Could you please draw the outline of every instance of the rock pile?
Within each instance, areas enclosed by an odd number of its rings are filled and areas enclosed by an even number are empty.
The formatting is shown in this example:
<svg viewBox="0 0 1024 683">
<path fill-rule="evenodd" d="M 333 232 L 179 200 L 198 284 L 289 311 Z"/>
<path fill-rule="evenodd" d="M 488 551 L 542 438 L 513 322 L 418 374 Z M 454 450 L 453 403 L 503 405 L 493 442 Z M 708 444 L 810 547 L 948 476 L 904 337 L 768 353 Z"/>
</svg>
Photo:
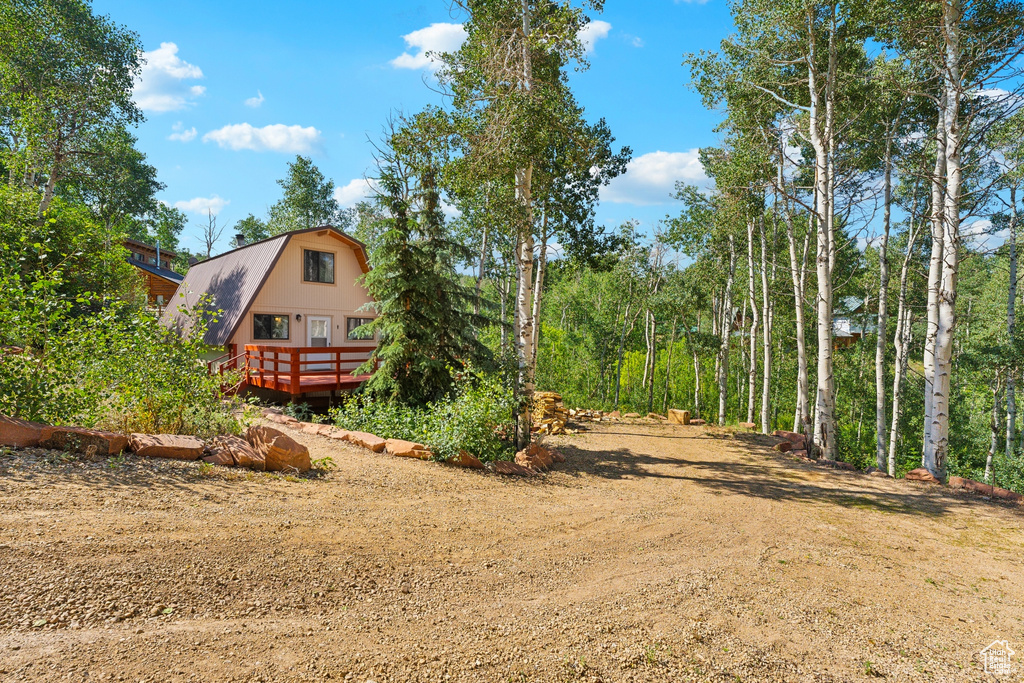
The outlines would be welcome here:
<svg viewBox="0 0 1024 683">
<path fill-rule="evenodd" d="M 569 414 L 563 403 L 561 395 L 554 392 L 535 392 L 534 397 L 534 408 L 532 418 L 534 432 L 541 434 L 560 434 L 564 433 Z"/>
<path fill-rule="evenodd" d="M 528 447 L 518 452 L 515 457 L 516 464 L 529 469 L 535 472 L 546 470 L 553 464 L 557 462 L 564 462 L 565 458 L 555 449 L 546 447 L 537 443 L 531 443 Z"/>
</svg>

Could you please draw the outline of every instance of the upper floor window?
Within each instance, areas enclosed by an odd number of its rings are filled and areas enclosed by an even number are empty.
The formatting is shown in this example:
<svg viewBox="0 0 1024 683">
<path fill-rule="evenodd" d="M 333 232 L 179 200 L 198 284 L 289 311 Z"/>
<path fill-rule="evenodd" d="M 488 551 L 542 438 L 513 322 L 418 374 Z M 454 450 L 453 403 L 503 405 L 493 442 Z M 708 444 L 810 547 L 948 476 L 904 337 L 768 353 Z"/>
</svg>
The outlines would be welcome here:
<svg viewBox="0 0 1024 683">
<path fill-rule="evenodd" d="M 335 281 L 334 268 L 334 253 L 317 251 L 306 249 L 304 252 L 304 270 L 303 279 L 307 282 L 326 283 L 333 284 Z"/>
</svg>

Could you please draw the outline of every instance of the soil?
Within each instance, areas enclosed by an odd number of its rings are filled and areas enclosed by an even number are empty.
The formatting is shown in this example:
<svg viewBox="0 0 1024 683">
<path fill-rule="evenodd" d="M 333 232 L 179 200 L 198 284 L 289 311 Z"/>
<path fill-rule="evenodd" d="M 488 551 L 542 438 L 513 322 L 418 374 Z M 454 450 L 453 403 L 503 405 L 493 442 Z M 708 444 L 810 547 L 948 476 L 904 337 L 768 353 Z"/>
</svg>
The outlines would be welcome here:
<svg viewBox="0 0 1024 683">
<path fill-rule="evenodd" d="M 568 460 L 540 477 L 523 479 L 375 454 L 325 438 L 295 433 L 316 458 L 331 457 L 337 467 L 322 477 L 301 479 L 131 457 L 94 464 L 43 451 L 0 451 L 0 679 L 7 681 L 539 681 L 857 681 L 884 675 L 888 680 L 987 681 L 978 652 L 998 638 L 1024 654 L 1024 508 L 930 486 L 826 469 L 771 451 L 771 437 L 640 421 L 593 425 L 582 435 L 550 438 Z M 1008 680 L 1018 680 L 1024 668 L 1018 655 Z"/>
</svg>

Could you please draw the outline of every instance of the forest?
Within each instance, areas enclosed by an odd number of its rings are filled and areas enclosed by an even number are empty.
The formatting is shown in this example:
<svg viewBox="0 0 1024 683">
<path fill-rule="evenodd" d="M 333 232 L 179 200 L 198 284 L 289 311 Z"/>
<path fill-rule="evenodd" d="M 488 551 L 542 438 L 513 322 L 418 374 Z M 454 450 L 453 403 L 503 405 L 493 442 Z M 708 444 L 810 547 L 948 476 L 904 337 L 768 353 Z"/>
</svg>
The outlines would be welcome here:
<svg viewBox="0 0 1024 683">
<path fill-rule="evenodd" d="M 570 73 L 588 67 L 580 33 L 602 10 L 601 0 L 455 0 L 454 7 L 468 37 L 458 50 L 436 54 L 439 103 L 417 112 L 394 112 L 375 144 L 374 196 L 347 210 L 337 205 L 334 183 L 301 154 L 283 171 L 280 199 L 262 216 L 250 215 L 230 227 L 252 241 L 293 229 L 331 223 L 367 243 L 373 268 L 364 281 L 375 300 L 378 373 L 343 411 L 353 420 L 442 407 L 451 414 L 453 400 L 508 406 L 509 440 L 520 447 L 531 439 L 530 405 L 536 390 L 558 391 L 569 406 L 646 413 L 682 407 L 717 425 L 755 424 L 758 431 L 791 430 L 813 436 L 814 456 L 900 474 L 923 466 L 940 479 L 956 474 L 1024 492 L 1024 433 L 1016 413 L 1022 339 L 1016 322 L 1018 197 L 1024 177 L 1024 112 L 1021 108 L 1024 7 L 1014 0 L 883 2 L 733 0 L 733 31 L 714 52 L 687 53 L 680 45 L 678 72 L 720 118 L 719 145 L 699 150 L 707 183 L 676 185 L 677 210 L 656 224 L 599 225 L 595 215 L 603 187 L 625 172 L 632 154 L 598 112 L 585 111 L 572 90 Z M 206 385 L 189 370 L 190 386 L 148 374 L 148 391 L 128 390 L 144 365 L 96 364 L 97 344 L 112 352 L 126 337 L 95 331 L 126 328 L 148 359 L 187 368 L 190 352 L 164 336 L 142 304 L 119 246 L 121 237 L 147 239 L 175 249 L 187 217 L 156 199 L 163 186 L 131 131 L 143 117 L 130 96 L 142 53 L 137 34 L 93 12 L 85 0 L 36 0 L 0 4 L 0 262 L 0 344 L 35 352 L 0 356 L 0 412 L 105 424 L 156 415 L 189 415 L 176 428 L 206 429 L 199 414 L 225 415 L 212 398 L 199 411 L 181 408 Z M 205 254 L 178 249 L 183 273 L 190 257 L 209 257 L 224 229 L 212 214 L 203 226 Z M 84 366 L 112 390 L 103 400 L 70 392 Z M 139 407 L 154 396 L 169 396 L 166 405 Z"/>
</svg>

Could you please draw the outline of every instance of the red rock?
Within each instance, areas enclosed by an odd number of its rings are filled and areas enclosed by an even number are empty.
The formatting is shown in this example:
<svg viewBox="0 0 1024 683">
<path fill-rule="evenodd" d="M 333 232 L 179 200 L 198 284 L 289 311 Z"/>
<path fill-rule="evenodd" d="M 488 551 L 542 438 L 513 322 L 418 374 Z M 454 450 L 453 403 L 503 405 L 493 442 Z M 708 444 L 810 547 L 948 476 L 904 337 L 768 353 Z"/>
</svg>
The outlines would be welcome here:
<svg viewBox="0 0 1024 683">
<path fill-rule="evenodd" d="M 350 437 L 351 433 L 347 430 L 336 428 L 331 432 L 327 436 L 332 439 L 339 440 L 350 441 Z"/>
<path fill-rule="evenodd" d="M 161 435 L 151 435 L 134 433 L 129 436 L 129 448 L 140 456 L 184 460 L 196 460 L 203 454 L 205 447 L 202 440 L 194 436 L 159 434 Z"/>
<path fill-rule="evenodd" d="M 835 469 L 840 469 L 850 471 L 857 471 L 857 467 L 851 463 L 823 458 L 816 461 L 818 465 Z"/>
<path fill-rule="evenodd" d="M 411 457 L 426 460 L 431 457 L 431 453 L 427 447 L 421 444 L 398 439 L 386 439 L 386 452 L 392 455 L 400 457 Z"/>
<path fill-rule="evenodd" d="M 361 432 L 353 431 L 347 433 L 347 439 L 349 442 L 377 453 L 383 452 L 386 447 L 386 440 L 372 434 Z"/>
<path fill-rule="evenodd" d="M 547 449 L 550 454 L 554 463 L 564 463 L 566 460 L 564 456 L 557 450 L 553 448 L 549 448 Z"/>
<path fill-rule="evenodd" d="M 270 413 L 265 415 L 265 419 L 269 421 L 281 424 L 294 426 L 299 424 L 299 422 L 296 418 L 280 413 Z"/>
<path fill-rule="evenodd" d="M 967 481 L 970 481 L 963 478 L 956 476 L 950 476 L 947 480 L 947 485 L 953 489 L 957 489 L 964 488 Z"/>
<path fill-rule="evenodd" d="M 757 426 L 756 423 L 748 422 L 741 422 L 738 426 L 742 429 L 751 430 L 755 430 Z"/>
<path fill-rule="evenodd" d="M 205 462 L 216 465 L 221 466 L 231 467 L 235 466 L 235 462 L 231 452 L 221 449 L 201 458 Z"/>
<path fill-rule="evenodd" d="M 667 420 L 667 418 L 666 417 L 662 415 L 657 413 L 651 412 L 652 413 L 648 413 L 647 417 L 650 418 L 660 420 Z"/>
<path fill-rule="evenodd" d="M 608 417 L 615 418 L 620 418 L 621 416 L 620 412 L 618 409 L 607 414 Z"/>
<path fill-rule="evenodd" d="M 638 413 L 634 412 L 630 412 L 623 415 L 624 418 L 634 419 L 639 418 L 642 416 Z"/>
<path fill-rule="evenodd" d="M 36 447 L 41 439 L 44 425 L 12 417 L 0 415 L 0 445 L 18 448 Z"/>
<path fill-rule="evenodd" d="M 702 419 L 697 418 L 695 419 L 690 419 L 688 423 L 683 423 L 695 426 L 704 426 L 708 423 Z"/>
<path fill-rule="evenodd" d="M 876 470 L 869 473 L 871 477 L 882 478 L 890 478 L 887 472 L 880 470 Z"/>
<path fill-rule="evenodd" d="M 678 424 L 685 425 L 692 424 L 691 420 L 690 411 L 673 409 L 669 409 L 667 418 L 668 422 Z"/>
<path fill-rule="evenodd" d="M 275 429 L 264 426 L 253 426 L 246 432 L 246 439 L 256 452 L 263 456 L 267 471 L 290 471 L 305 472 L 311 468 L 311 464 L 308 449 L 287 435 Z"/>
<path fill-rule="evenodd" d="M 299 422 L 297 426 L 303 433 L 314 435 L 319 435 L 322 425 L 318 423 L 303 422 Z"/>
<path fill-rule="evenodd" d="M 774 436 L 779 437 L 791 443 L 794 449 L 806 449 L 807 441 L 806 437 L 804 435 L 794 432 L 782 430 L 776 430 L 773 434 Z"/>
<path fill-rule="evenodd" d="M 993 487 L 992 492 L 993 497 L 1014 502 L 1020 502 L 1024 497 L 1019 493 L 1009 490 L 997 487 Z"/>
<path fill-rule="evenodd" d="M 803 459 L 808 459 L 808 454 L 806 450 L 802 449 L 795 449 L 790 451 L 790 455 Z"/>
<path fill-rule="evenodd" d="M 793 450 L 793 444 L 788 441 L 784 441 L 777 443 L 773 446 L 773 450 L 783 453 Z"/>
<path fill-rule="evenodd" d="M 39 443 L 40 447 L 49 449 L 83 453 L 91 446 L 95 446 L 95 454 L 102 456 L 115 455 L 120 453 L 128 447 L 128 437 L 123 435 L 105 431 L 74 427 L 44 427 Z"/>
<path fill-rule="evenodd" d="M 526 467 L 539 471 L 547 469 L 554 463 L 554 459 L 550 451 L 546 448 L 536 443 L 530 443 L 528 447 L 516 453 L 515 462 L 520 465 Z"/>
<path fill-rule="evenodd" d="M 926 468 L 917 468 L 906 473 L 904 478 L 910 481 L 917 481 L 929 483 L 940 483 L 938 479 L 933 476 Z"/>
<path fill-rule="evenodd" d="M 224 454 L 231 457 L 234 465 L 259 471 L 265 471 L 265 461 L 263 455 L 259 454 L 245 439 L 237 436 L 218 436 L 211 440 L 209 445 L 212 455 Z"/>
<path fill-rule="evenodd" d="M 962 489 L 984 496 L 993 496 L 993 486 L 985 483 L 967 479 L 963 479 Z"/>
<path fill-rule="evenodd" d="M 452 464 L 462 467 L 477 469 L 484 469 L 484 465 L 482 461 L 467 452 L 463 450 L 464 451 L 460 451 L 459 455 L 447 461 Z"/>
<path fill-rule="evenodd" d="M 522 466 L 516 463 L 507 461 L 497 461 L 490 463 L 491 469 L 498 474 L 530 477 L 538 475 L 535 471 L 527 467 Z"/>
</svg>

